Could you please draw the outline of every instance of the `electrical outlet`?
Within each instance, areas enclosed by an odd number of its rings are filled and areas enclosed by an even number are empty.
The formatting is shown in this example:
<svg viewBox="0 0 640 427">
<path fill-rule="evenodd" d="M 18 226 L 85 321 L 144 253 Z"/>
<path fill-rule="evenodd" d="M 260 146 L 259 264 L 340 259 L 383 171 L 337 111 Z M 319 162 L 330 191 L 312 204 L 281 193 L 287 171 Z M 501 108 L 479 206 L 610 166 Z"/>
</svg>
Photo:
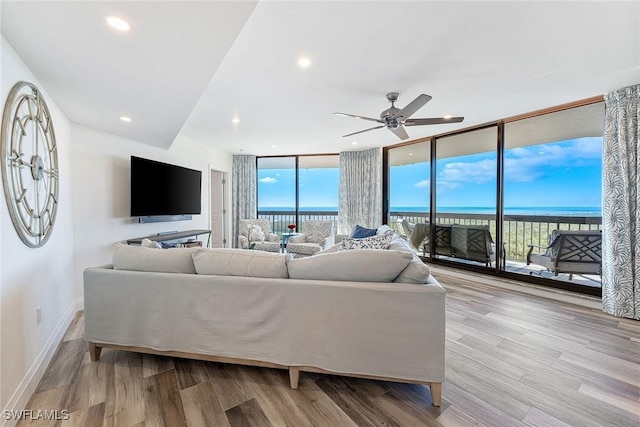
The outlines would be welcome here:
<svg viewBox="0 0 640 427">
<path fill-rule="evenodd" d="M 38 306 L 36 309 L 37 320 L 37 324 L 40 324 L 42 320 L 42 311 L 41 306 Z"/>
</svg>

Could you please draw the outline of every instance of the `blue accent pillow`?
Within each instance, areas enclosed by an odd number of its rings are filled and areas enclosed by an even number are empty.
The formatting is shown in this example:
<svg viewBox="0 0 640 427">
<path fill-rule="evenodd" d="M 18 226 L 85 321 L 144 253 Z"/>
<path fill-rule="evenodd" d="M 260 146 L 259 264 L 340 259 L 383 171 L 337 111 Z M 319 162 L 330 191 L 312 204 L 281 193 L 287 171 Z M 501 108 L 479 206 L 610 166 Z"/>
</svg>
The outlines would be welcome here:
<svg viewBox="0 0 640 427">
<path fill-rule="evenodd" d="M 353 238 L 363 238 L 370 237 L 376 235 L 377 229 L 375 228 L 371 229 L 369 228 L 365 228 L 358 225 L 355 225 L 350 237 Z"/>
</svg>

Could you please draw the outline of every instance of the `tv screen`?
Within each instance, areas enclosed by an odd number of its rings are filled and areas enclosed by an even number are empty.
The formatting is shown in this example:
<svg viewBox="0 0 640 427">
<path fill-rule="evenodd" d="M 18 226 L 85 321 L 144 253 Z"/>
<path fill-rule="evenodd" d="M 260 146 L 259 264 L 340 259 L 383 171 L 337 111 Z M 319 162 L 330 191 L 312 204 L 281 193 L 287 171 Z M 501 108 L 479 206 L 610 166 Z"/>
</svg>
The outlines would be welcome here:
<svg viewBox="0 0 640 427">
<path fill-rule="evenodd" d="M 201 214 L 201 171 L 186 168 L 178 166 L 137 157 L 131 155 L 131 216 L 153 216 Z"/>
</svg>

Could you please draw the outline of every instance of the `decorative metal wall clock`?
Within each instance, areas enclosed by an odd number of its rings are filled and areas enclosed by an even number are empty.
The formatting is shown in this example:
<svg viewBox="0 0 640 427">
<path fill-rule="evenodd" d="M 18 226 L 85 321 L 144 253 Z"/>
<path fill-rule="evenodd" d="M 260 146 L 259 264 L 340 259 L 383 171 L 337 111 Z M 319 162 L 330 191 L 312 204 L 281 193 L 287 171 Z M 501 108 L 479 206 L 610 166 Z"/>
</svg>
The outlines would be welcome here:
<svg viewBox="0 0 640 427">
<path fill-rule="evenodd" d="M 55 222 L 58 205 L 59 184 L 57 146 L 52 120 L 46 103 L 36 86 L 27 82 L 17 82 L 10 91 L 4 108 L 1 131 L 2 177 L 5 196 L 12 222 L 20 238 L 27 246 L 35 248 L 44 245 L 50 237 Z"/>
</svg>

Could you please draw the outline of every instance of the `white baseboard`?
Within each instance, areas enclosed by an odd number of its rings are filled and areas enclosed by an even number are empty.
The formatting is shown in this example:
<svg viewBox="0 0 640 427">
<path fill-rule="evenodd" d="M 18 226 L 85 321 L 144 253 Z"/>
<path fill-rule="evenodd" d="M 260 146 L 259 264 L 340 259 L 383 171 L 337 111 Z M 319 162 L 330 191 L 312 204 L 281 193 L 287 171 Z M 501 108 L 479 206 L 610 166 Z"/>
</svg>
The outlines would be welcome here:
<svg viewBox="0 0 640 427">
<path fill-rule="evenodd" d="M 83 299 L 79 298 L 72 301 L 56 326 L 32 365 L 29 369 L 5 407 L 2 414 L 2 427 L 12 427 L 16 425 L 18 420 L 14 419 L 8 420 L 4 419 L 5 411 L 18 411 L 25 408 L 41 379 L 53 356 L 53 355 L 75 315 L 78 305 L 83 305 Z"/>
</svg>

